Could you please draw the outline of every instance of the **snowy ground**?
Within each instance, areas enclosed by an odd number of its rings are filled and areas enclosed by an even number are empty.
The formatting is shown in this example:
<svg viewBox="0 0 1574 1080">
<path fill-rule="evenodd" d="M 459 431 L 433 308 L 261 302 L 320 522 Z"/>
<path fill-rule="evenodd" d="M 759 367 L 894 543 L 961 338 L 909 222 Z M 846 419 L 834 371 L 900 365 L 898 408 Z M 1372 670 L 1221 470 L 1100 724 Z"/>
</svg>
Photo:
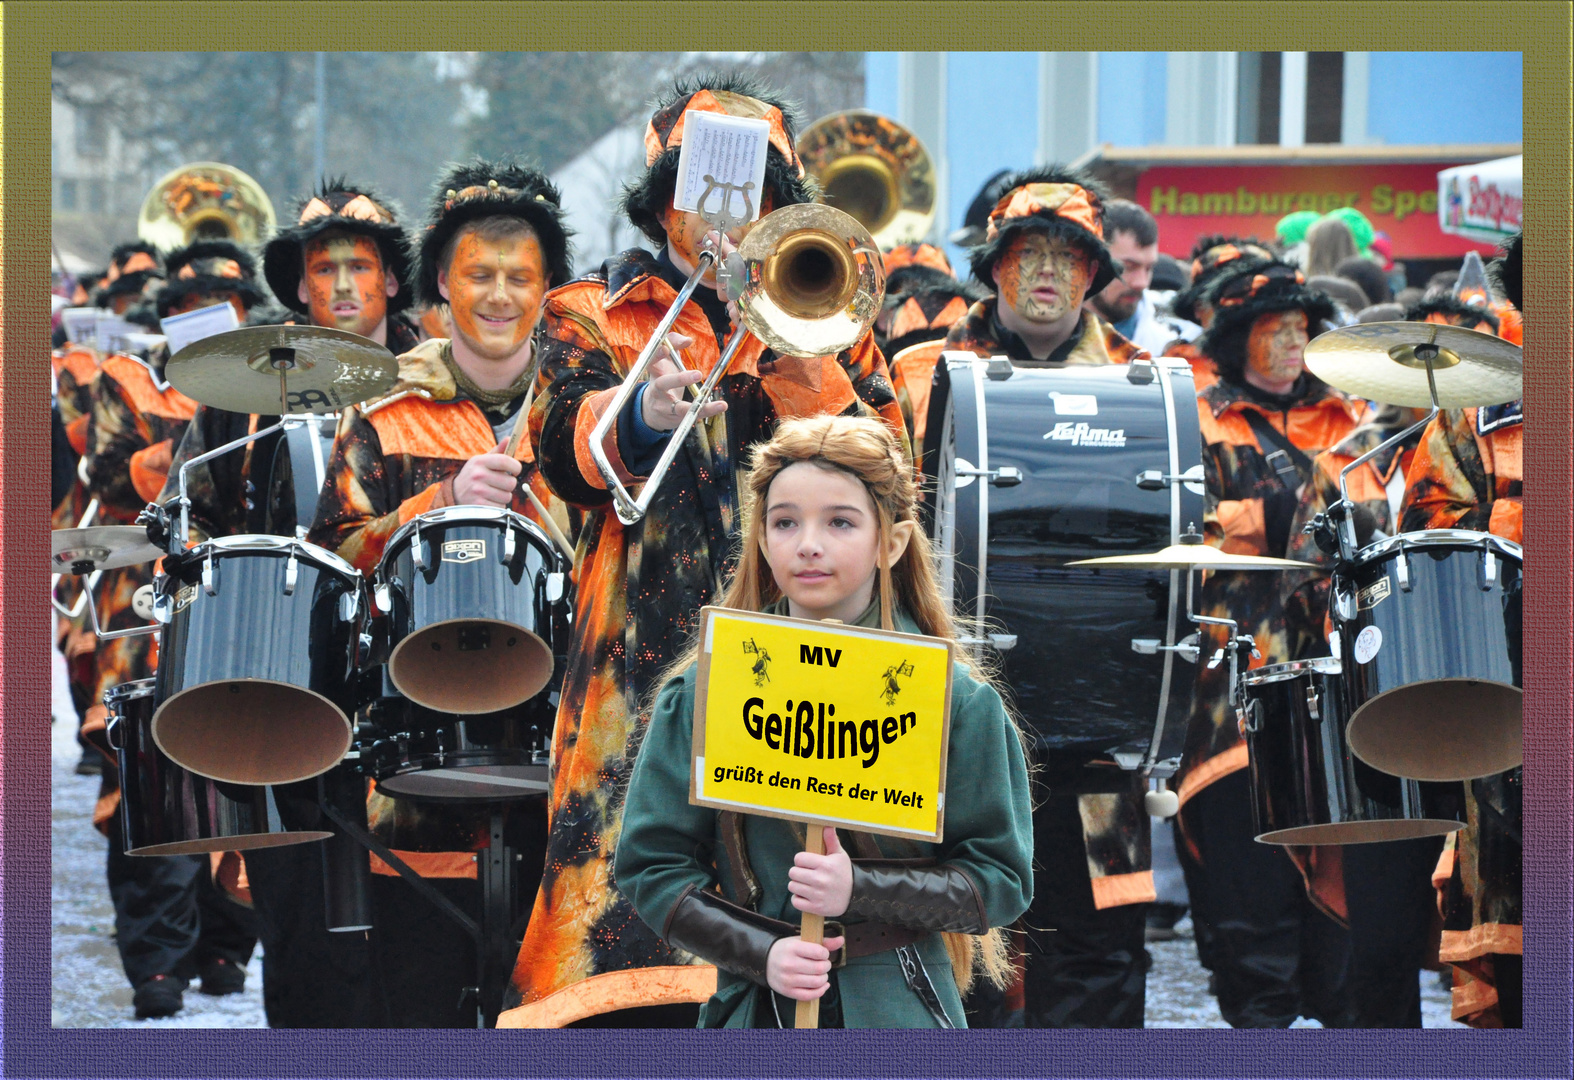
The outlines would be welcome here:
<svg viewBox="0 0 1574 1080">
<path fill-rule="evenodd" d="M 183 1012 L 165 1020 L 134 1021 L 131 990 L 123 974 L 114 942 L 114 917 L 105 882 L 105 839 L 90 825 L 99 779 L 73 773 L 81 752 L 75 740 L 76 721 L 64 683 L 64 665 L 56 653 L 52 763 L 52 920 L 53 1024 L 58 1027 L 266 1027 L 261 998 L 261 951 L 252 957 L 245 992 L 217 999 L 188 989 Z M 1153 961 L 1147 982 L 1146 1023 L 1148 1027 L 1225 1027 L 1214 1000 L 1206 991 L 1206 973 L 1197 962 L 1188 918 L 1178 925 L 1182 938 L 1148 945 Z M 1449 997 L 1430 973 L 1423 974 L 1423 1024 L 1428 1027 L 1458 1026 L 1449 1019 Z"/>
</svg>

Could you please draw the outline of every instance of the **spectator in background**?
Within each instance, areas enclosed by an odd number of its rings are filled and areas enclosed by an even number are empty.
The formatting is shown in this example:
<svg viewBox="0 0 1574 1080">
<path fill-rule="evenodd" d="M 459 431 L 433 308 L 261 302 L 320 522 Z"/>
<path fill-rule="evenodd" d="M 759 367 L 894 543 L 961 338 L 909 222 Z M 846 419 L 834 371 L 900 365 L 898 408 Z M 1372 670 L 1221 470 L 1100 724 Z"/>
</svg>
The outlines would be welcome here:
<svg viewBox="0 0 1574 1080">
<path fill-rule="evenodd" d="M 1371 304 L 1380 304 L 1389 302 L 1392 296 L 1387 277 L 1377 262 L 1368 258 L 1358 256 L 1341 261 L 1335 271 L 1336 276 L 1352 281 L 1361 289 Z"/>
<path fill-rule="evenodd" d="M 1350 228 L 1343 221 L 1329 215 L 1311 226 L 1306 234 L 1307 254 L 1304 272 L 1308 278 L 1319 276 L 1331 276 L 1342 261 L 1358 254 Z"/>
<path fill-rule="evenodd" d="M 1425 295 L 1425 290 L 1418 287 L 1408 286 L 1399 290 L 1393 297 L 1393 302 L 1403 308 L 1407 308 L 1421 301 Z"/>
<path fill-rule="evenodd" d="M 1190 271 L 1186 265 L 1173 256 L 1161 252 L 1154 266 L 1150 286 L 1150 292 L 1172 294 L 1188 287 L 1191 282 Z"/>
<path fill-rule="evenodd" d="M 1386 322 L 1405 321 L 1405 309 L 1396 303 L 1383 303 L 1373 305 L 1359 312 L 1356 319 L 1357 323 Z"/>
<path fill-rule="evenodd" d="M 1319 215 L 1314 211 L 1296 211 L 1280 219 L 1276 226 L 1276 241 L 1284 261 L 1304 269 L 1306 263 L 1307 249 L 1306 235 L 1308 231 L 1319 219 Z"/>
<path fill-rule="evenodd" d="M 1365 215 L 1353 207 L 1340 207 L 1328 213 L 1325 217 L 1341 221 L 1349 228 L 1357 255 L 1363 258 L 1371 258 L 1370 248 L 1376 236 L 1375 230 Z"/>
<path fill-rule="evenodd" d="M 1088 298 L 1084 306 L 1114 326 L 1119 333 L 1152 355 L 1161 355 L 1168 344 L 1176 339 L 1191 340 L 1201 332 L 1201 327 L 1182 319 L 1158 314 L 1158 304 L 1148 291 L 1154 267 L 1158 259 L 1158 226 L 1152 215 L 1138 204 L 1117 198 L 1106 205 L 1104 219 L 1106 244 L 1122 275 Z"/>
<path fill-rule="evenodd" d="M 1008 189 L 1007 183 L 1014 173 L 1013 169 L 1001 169 L 988 178 L 970 203 L 965 213 L 962 226 L 950 234 L 949 239 L 952 244 L 962 248 L 975 247 L 985 242 L 989 214 Z"/>
<path fill-rule="evenodd" d="M 1457 284 L 1460 275 L 1458 270 L 1445 270 L 1434 274 L 1428 279 L 1424 292 L 1427 297 L 1439 294 L 1452 292 Z"/>
<path fill-rule="evenodd" d="M 1337 326 L 1348 325 L 1355 321 L 1355 314 L 1371 305 L 1369 298 L 1355 283 L 1346 278 L 1329 275 L 1319 275 L 1307 279 L 1308 288 L 1323 293 L 1334 300 L 1338 309 L 1336 316 L 1331 325 Z M 1312 327 L 1311 333 L 1314 338 L 1319 331 Z"/>
</svg>

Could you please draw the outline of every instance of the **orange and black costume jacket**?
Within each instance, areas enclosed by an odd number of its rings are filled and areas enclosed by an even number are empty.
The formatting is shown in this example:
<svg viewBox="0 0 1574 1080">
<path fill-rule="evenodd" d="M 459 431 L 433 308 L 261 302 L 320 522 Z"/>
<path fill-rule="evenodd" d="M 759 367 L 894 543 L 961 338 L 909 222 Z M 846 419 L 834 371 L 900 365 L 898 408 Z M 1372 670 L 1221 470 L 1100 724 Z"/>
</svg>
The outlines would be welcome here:
<svg viewBox="0 0 1574 1080">
<path fill-rule="evenodd" d="M 369 577 L 377 568 L 389 538 L 402 524 L 427 511 L 452 504 L 452 481 L 469 458 L 492 451 L 508 434 L 524 398 L 497 410 L 486 410 L 459 390 L 444 358 L 452 359 L 448 339 L 431 339 L 399 357 L 399 381 L 387 393 L 343 410 L 308 541 L 336 553 Z M 389 798 L 374 791 L 367 805 L 372 832 L 424 877 L 475 877 L 473 853 L 485 845 L 490 809 L 453 808 Z M 526 482 L 547 507 L 554 506 L 536 471 L 528 440 L 522 440 L 518 455 L 524 466 L 511 509 L 540 524 L 540 517 L 522 492 Z M 571 529 L 564 507 L 558 503 L 560 529 Z M 374 856 L 373 869 L 381 874 L 394 872 Z"/>
<path fill-rule="evenodd" d="M 1491 959 L 1494 954 L 1522 954 L 1522 768 L 1466 783 L 1467 827 L 1449 838 L 1433 878 L 1439 889 L 1444 928 L 1439 957 L 1454 964 L 1453 1017 L 1482 1027 L 1496 1024 L 1496 996 Z M 1523 403 L 1445 411 L 1424 431 L 1408 484 L 1401 524 L 1405 530 L 1451 528 L 1490 532 L 1523 545 Z"/>
<path fill-rule="evenodd" d="M 95 351 L 84 346 L 68 343 L 52 352 L 52 365 L 56 380 L 56 401 L 69 443 L 79 457 L 86 452 L 92 388 L 101 358 Z M 85 608 L 75 620 L 62 615 L 56 617 L 56 638 L 67 661 L 72 684 L 79 687 L 82 694 L 91 694 L 94 640 Z M 65 497 L 51 511 L 51 529 L 76 529 L 91 501 L 86 487 L 78 475 Z M 74 576 L 65 576 L 56 586 L 56 596 L 68 607 L 75 604 L 81 592 L 81 580 Z"/>
<path fill-rule="evenodd" d="M 683 276 L 645 251 L 631 250 L 605 262 L 597 271 L 547 295 L 538 390 L 529 418 L 541 472 L 554 492 L 587 514 L 577 547 L 575 628 L 555 731 L 547 865 L 513 977 L 513 990 L 502 1026 L 555 1026 L 581 1016 L 665 1001 L 704 1001 L 714 990 L 713 972 L 694 970 L 691 956 L 673 952 L 621 896 L 611 875 L 630 763 L 629 742 L 642 725 L 642 706 L 664 668 L 680 654 L 698 625 L 699 609 L 713 599 L 731 570 L 740 523 L 738 477 L 750 447 L 769 439 L 779 418 L 820 413 L 879 416 L 907 442 L 884 360 L 869 336 L 835 357 L 780 360 L 749 334 L 715 394 L 728 405 L 725 413 L 697 425 L 674 460 L 650 512 L 639 524 L 625 528 L 611 509 L 607 488 L 590 455 L 590 433 L 676 293 Z M 719 357 L 726 316 L 691 298 L 672 329 L 694 340 L 684 356 L 688 367 L 708 371 Z M 653 465 L 661 444 L 642 461 L 624 461 L 615 433 L 606 443 L 622 482 L 631 484 Z M 549 1003 L 543 1000 L 599 974 L 595 986 Z M 566 1011 L 557 1006 L 571 996 L 579 1003 Z"/>
<path fill-rule="evenodd" d="M 129 525 L 163 486 L 173 445 L 178 442 L 197 404 L 163 381 L 145 361 L 122 355 L 107 356 L 93 382 L 85 454 L 89 494 L 100 499 L 99 525 Z M 96 653 L 96 680 L 82 734 L 95 740 L 105 721 L 102 693 L 124 682 L 151 677 L 156 665 L 156 636 L 140 635 L 99 643 Z M 95 597 L 101 626 L 112 631 L 144 624 L 131 609 L 135 590 L 152 581 L 152 566 L 146 565 L 105 572 Z M 94 814 L 95 825 L 106 821 L 118 803 L 118 788 L 112 797 L 107 790 Z M 106 770 L 106 789 L 111 782 Z"/>
<path fill-rule="evenodd" d="M 907 348 L 898 357 L 913 406 L 915 450 L 921 450 L 934 369 L 943 350 L 969 351 L 981 356 L 1005 355 L 1021 366 L 1124 364 L 1148 357 L 1146 352 L 1130 342 L 1092 312 L 1085 312 L 1076 333 L 1046 361 L 1035 361 L 1020 338 L 1001 326 L 996 315 L 997 299 L 992 297 L 974 304 L 964 318 L 953 324 L 946 338 Z M 1142 805 L 1146 786 L 1135 773 L 1116 773 L 1114 769 L 1100 769 L 1127 790 L 1077 795 L 1095 907 L 1101 909 L 1157 899 L 1152 875 L 1150 820 Z"/>
</svg>

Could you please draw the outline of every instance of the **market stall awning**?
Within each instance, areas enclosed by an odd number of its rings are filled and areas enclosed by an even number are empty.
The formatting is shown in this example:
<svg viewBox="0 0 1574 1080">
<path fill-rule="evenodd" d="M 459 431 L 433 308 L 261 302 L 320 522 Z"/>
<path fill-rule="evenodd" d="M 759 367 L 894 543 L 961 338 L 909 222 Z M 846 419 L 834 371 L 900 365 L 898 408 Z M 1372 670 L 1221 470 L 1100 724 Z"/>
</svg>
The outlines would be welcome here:
<svg viewBox="0 0 1574 1080">
<path fill-rule="evenodd" d="M 1516 154 L 1474 164 L 1453 167 L 1439 171 L 1437 205 L 1439 225 L 1443 232 L 1489 243 L 1498 242 L 1521 230 L 1523 197 L 1523 155 Z"/>
</svg>

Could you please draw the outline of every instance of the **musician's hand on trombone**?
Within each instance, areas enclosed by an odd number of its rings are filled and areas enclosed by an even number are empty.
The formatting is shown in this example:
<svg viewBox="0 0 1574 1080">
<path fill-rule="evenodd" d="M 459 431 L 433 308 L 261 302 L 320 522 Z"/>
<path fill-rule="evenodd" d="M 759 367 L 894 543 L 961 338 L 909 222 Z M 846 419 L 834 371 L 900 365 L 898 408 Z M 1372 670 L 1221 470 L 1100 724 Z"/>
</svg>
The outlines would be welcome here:
<svg viewBox="0 0 1574 1080">
<path fill-rule="evenodd" d="M 642 417 L 647 426 L 656 431 L 670 431 L 676 428 L 692 405 L 685 397 L 684 387 L 702 382 L 705 374 L 698 370 L 683 370 L 677 364 L 677 354 L 692 344 L 692 338 L 674 332 L 668 334 L 666 340 L 658 349 L 650 369 L 650 376 L 641 401 Z M 702 407 L 699 418 L 704 420 L 724 412 L 727 406 L 724 401 L 710 401 Z"/>
<path fill-rule="evenodd" d="M 523 463 L 503 452 L 506 443 L 504 439 L 490 452 L 469 458 L 455 478 L 452 487 L 456 504 L 492 506 L 505 508 L 511 505 Z"/>
</svg>

